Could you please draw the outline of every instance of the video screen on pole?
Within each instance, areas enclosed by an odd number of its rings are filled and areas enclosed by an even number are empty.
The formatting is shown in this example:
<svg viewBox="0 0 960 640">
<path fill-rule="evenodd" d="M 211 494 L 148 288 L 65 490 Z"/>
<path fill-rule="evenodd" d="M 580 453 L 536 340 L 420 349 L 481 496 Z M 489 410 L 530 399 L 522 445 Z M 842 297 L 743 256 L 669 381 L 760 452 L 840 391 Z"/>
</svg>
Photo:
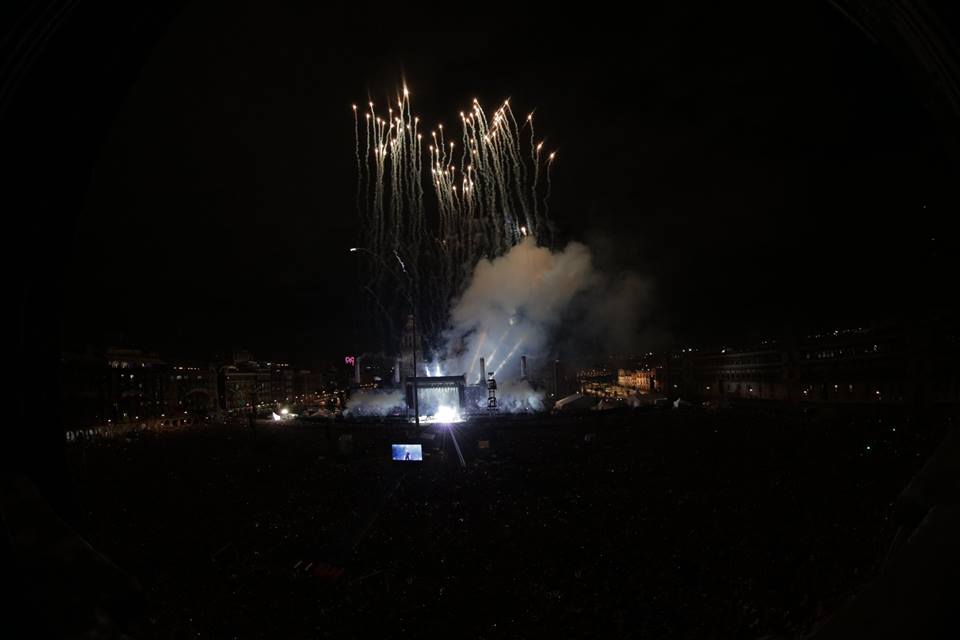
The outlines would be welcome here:
<svg viewBox="0 0 960 640">
<path fill-rule="evenodd" d="M 419 444 L 392 444 L 392 460 L 397 461 L 422 461 L 422 446 Z"/>
</svg>

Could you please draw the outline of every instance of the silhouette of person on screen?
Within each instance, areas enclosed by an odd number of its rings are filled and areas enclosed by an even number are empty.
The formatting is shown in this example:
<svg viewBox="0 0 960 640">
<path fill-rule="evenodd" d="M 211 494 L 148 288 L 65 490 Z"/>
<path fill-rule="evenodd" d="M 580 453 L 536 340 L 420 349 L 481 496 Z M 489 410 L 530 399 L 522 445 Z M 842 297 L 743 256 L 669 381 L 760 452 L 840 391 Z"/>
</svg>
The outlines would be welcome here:
<svg viewBox="0 0 960 640">
<path fill-rule="evenodd" d="M 409 460 L 411 459 L 409 450 L 406 450 L 404 460 Z"/>
</svg>

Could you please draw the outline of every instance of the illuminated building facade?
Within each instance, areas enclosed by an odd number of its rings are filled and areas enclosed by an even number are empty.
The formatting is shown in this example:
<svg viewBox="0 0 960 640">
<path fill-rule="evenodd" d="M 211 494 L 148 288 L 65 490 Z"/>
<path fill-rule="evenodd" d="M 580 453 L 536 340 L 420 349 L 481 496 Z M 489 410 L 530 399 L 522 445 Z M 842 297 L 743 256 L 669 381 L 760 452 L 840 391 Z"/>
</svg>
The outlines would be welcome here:
<svg viewBox="0 0 960 640">
<path fill-rule="evenodd" d="M 620 387 L 644 394 L 659 391 L 656 369 L 621 369 L 618 370 L 617 383 Z"/>
</svg>

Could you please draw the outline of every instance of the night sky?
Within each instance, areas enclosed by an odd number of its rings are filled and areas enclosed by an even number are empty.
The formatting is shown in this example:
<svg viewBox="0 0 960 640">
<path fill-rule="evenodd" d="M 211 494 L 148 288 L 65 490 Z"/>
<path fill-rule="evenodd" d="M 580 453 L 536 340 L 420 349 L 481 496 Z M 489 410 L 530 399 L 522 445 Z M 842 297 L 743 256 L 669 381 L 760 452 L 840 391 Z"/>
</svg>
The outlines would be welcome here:
<svg viewBox="0 0 960 640">
<path fill-rule="evenodd" d="M 519 115 L 535 109 L 537 131 L 556 150 L 552 215 L 565 238 L 589 242 L 606 271 L 634 270 L 657 285 L 647 327 L 661 344 L 638 344 L 639 349 L 757 338 L 785 330 L 860 325 L 908 316 L 944 273 L 929 261 L 950 238 L 948 212 L 956 211 L 955 159 L 947 154 L 942 121 L 918 78 L 829 4 L 814 4 L 787 14 L 735 14 L 712 3 L 650 11 L 626 32 L 558 33 L 535 27 L 494 34 L 347 32 L 362 22 L 317 11 L 313 15 L 260 2 L 227 9 L 194 4 L 175 17 L 134 76 L 87 167 L 91 176 L 66 269 L 64 345 L 125 343 L 175 356 L 205 357 L 234 346 L 304 364 L 371 347 L 356 319 L 355 264 L 347 250 L 356 240 L 352 103 L 382 102 L 406 81 L 421 119 L 456 126 L 456 114 L 475 98 L 491 106 L 508 97 Z"/>
</svg>

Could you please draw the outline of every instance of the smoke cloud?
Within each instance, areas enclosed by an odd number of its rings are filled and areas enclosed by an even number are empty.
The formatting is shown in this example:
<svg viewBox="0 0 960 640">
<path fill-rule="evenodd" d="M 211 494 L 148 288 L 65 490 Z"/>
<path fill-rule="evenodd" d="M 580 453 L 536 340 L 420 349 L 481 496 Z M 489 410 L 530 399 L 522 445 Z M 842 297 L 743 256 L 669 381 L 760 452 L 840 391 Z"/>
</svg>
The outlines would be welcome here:
<svg viewBox="0 0 960 640">
<path fill-rule="evenodd" d="M 545 391 L 535 390 L 527 380 L 506 380 L 498 384 L 497 397 L 499 410 L 508 413 L 536 413 L 544 410 Z M 486 410 L 486 400 L 478 403 L 478 408 Z"/>
<path fill-rule="evenodd" d="M 530 361 L 546 362 L 560 335 L 567 345 L 575 344 L 610 351 L 621 351 L 632 347 L 651 292 L 650 282 L 628 272 L 611 279 L 596 269 L 589 248 L 582 243 L 572 242 L 559 252 L 538 246 L 532 237 L 528 237 L 494 260 L 482 260 L 476 265 L 466 290 L 452 306 L 446 336 L 446 357 L 442 368 L 449 373 L 465 373 L 470 383 L 479 380 L 479 358 L 484 358 L 487 372 L 493 372 L 499 382 L 517 380 L 520 376 L 520 358 L 526 354 Z M 518 407 L 535 404 L 518 388 L 497 393 L 510 405 L 505 393 L 516 391 Z"/>
<path fill-rule="evenodd" d="M 344 413 L 350 416 L 384 416 L 405 411 L 405 400 L 403 394 L 400 390 L 387 391 L 383 390 L 357 390 L 351 395 Z"/>
</svg>

